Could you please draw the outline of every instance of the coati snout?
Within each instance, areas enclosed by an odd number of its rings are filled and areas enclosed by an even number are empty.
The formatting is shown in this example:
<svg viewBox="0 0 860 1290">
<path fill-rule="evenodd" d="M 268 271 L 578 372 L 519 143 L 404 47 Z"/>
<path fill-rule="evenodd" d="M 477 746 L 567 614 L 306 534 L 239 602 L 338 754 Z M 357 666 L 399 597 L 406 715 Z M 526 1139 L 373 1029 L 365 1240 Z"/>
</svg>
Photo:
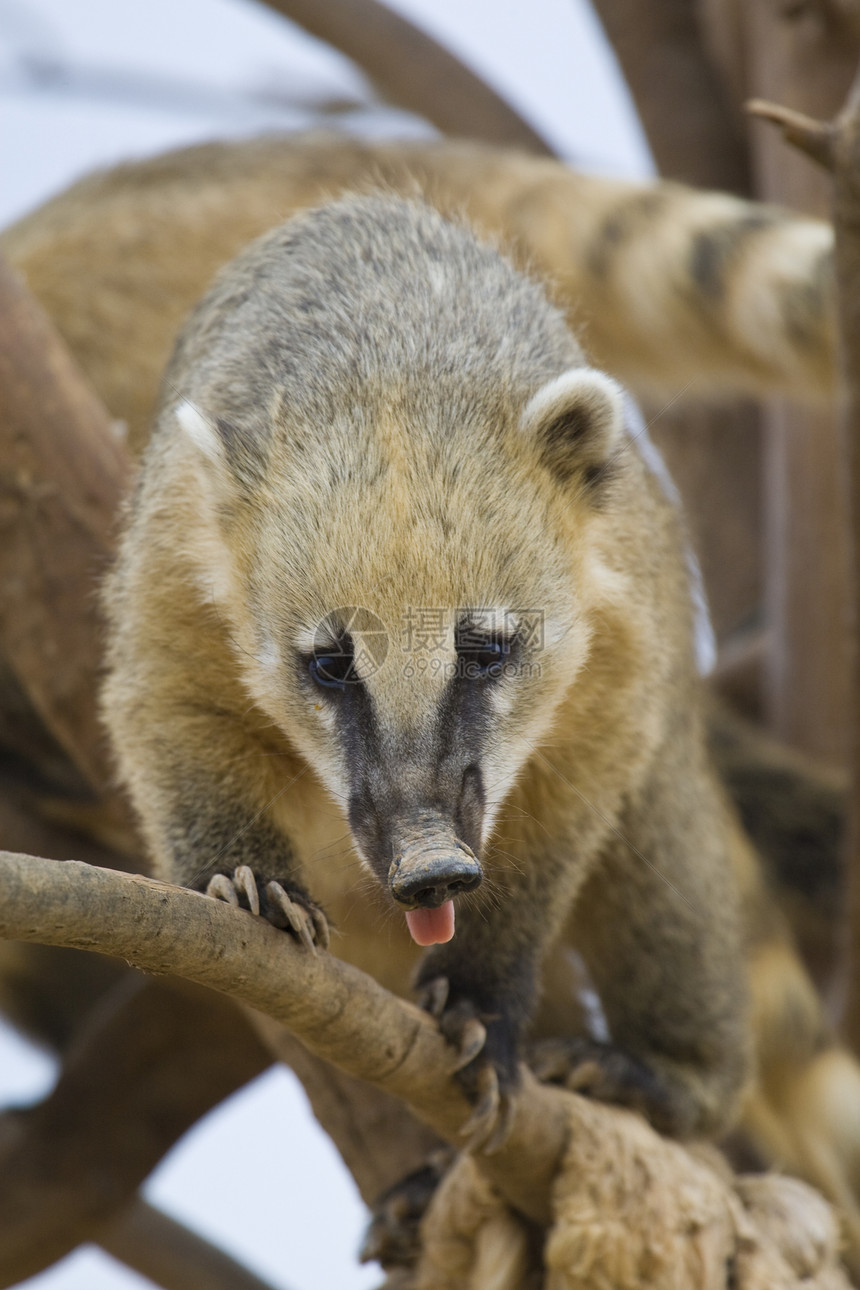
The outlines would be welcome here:
<svg viewBox="0 0 860 1290">
<path fill-rule="evenodd" d="M 398 840 L 388 874 L 389 887 L 393 899 L 404 908 L 410 933 L 418 945 L 446 943 L 453 937 L 455 928 L 454 898 L 477 889 L 483 879 L 483 869 L 469 845 L 453 837 L 443 822 L 432 817 L 415 820 Z"/>
<path fill-rule="evenodd" d="M 456 682 L 444 695 L 438 710 L 419 728 L 400 733 L 377 718 L 371 695 L 358 684 L 340 696 L 335 725 L 343 744 L 350 782 L 348 819 L 358 849 L 396 905 L 404 911 L 411 936 L 420 946 L 447 942 L 454 936 L 454 899 L 479 887 L 484 872 L 476 854 L 480 848 L 485 821 L 483 777 L 477 761 L 484 725 L 473 720 L 482 695 L 459 695 Z"/>
<path fill-rule="evenodd" d="M 484 878 L 479 861 L 463 843 L 452 850 L 446 847 L 440 850 L 430 845 L 420 845 L 400 852 L 392 862 L 389 874 L 389 880 L 394 900 L 410 909 L 417 907 L 433 909 L 456 896 L 475 890 Z"/>
</svg>

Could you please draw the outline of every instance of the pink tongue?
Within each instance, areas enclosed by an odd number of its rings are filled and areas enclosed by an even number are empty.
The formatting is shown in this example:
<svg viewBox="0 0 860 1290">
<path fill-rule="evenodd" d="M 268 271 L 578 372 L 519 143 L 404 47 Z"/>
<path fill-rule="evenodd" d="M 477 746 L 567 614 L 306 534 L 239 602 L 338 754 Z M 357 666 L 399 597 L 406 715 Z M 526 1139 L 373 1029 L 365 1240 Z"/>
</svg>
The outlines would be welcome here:
<svg viewBox="0 0 860 1290">
<path fill-rule="evenodd" d="M 414 941 L 421 946 L 448 942 L 453 938 L 455 927 L 455 914 L 452 900 L 449 900 L 436 909 L 415 909 L 405 913 L 407 925 Z"/>
</svg>

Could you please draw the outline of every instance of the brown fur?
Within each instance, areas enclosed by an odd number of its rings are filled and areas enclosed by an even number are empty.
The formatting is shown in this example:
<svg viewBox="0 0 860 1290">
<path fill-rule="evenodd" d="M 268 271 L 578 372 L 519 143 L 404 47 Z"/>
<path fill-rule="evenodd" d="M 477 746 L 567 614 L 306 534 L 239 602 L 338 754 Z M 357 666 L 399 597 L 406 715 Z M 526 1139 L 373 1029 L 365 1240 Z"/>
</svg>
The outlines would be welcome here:
<svg viewBox="0 0 860 1290">
<path fill-rule="evenodd" d="M 833 389 L 832 309 L 827 281 L 829 236 L 823 225 L 781 216 L 743 225 L 756 208 L 661 185 L 654 190 L 574 175 L 559 165 L 463 145 L 370 145 L 331 139 L 272 140 L 198 148 L 90 177 L 5 233 L 3 248 L 28 279 L 113 414 L 128 424 L 136 450 L 146 441 L 161 371 L 182 320 L 219 267 L 251 239 L 292 212 L 343 190 L 382 181 L 407 195 L 419 190 L 446 211 L 465 211 L 478 229 L 505 238 L 519 258 L 545 274 L 598 361 L 639 387 L 689 379 L 753 388 L 774 387 L 809 395 Z M 784 972 L 767 972 L 768 988 L 755 984 L 765 960 L 754 948 L 760 944 L 787 945 L 770 900 L 751 900 L 748 920 L 760 1068 L 766 1072 L 780 1065 L 768 1052 L 786 1056 L 778 1093 L 773 1081 L 758 1085 L 748 1122 L 762 1153 L 806 1174 L 851 1206 L 857 1159 L 852 1136 L 820 1118 L 827 1105 L 859 1105 L 856 1066 L 832 1046 L 798 964 L 785 947 Z M 356 960 L 397 989 L 415 953 L 398 920 L 383 918 L 379 934 L 364 940 L 352 934 L 369 918 L 365 900 L 355 893 L 356 866 L 328 803 L 309 794 L 304 820 L 310 851 L 330 858 L 315 874 L 315 894 L 334 917 Z M 582 1024 L 566 954 L 546 960 L 546 993 L 538 1029 L 555 1034 Z M 266 773 L 276 761 L 278 783 L 303 768 L 285 741 L 268 729 L 260 732 Z M 498 819 L 513 845 L 529 842 L 527 822 L 513 801 Z M 199 677 L 202 689 L 223 685 L 228 709 L 235 684 L 227 667 Z M 538 807 L 554 809 L 561 782 L 547 770 Z M 844 1156 L 835 1173 L 821 1162 L 838 1141 Z M 181 630 L 192 641 L 201 621 L 191 606 Z M 221 627 L 211 616 L 202 624 L 214 644 Z M 756 301 L 755 326 L 745 325 L 746 303 Z M 749 875 L 756 872 L 743 845 L 736 844 Z M 793 326 L 779 311 L 792 301 Z M 797 327 L 797 302 L 805 308 L 804 327 Z M 799 1091 L 793 1102 L 784 1092 L 793 1085 Z M 739 222 L 737 237 L 721 233 Z M 750 878 L 745 894 L 762 889 Z"/>
<path fill-rule="evenodd" d="M 504 1075 L 518 1033 L 535 1009 L 536 974 L 574 899 L 577 942 L 599 990 L 614 1041 L 596 1091 L 645 1107 L 656 1123 L 678 1134 L 713 1132 L 733 1119 L 748 1056 L 728 820 L 704 752 L 692 643 L 692 610 L 677 511 L 616 422 L 621 406 L 536 287 L 428 208 L 384 197 L 329 206 L 252 244 L 218 279 L 179 338 L 107 599 L 113 626 L 104 712 L 159 871 L 195 886 L 245 863 L 344 918 L 338 952 L 355 959 L 377 935 L 379 914 L 342 875 L 326 878 L 335 847 L 357 871 L 346 824 L 384 887 L 400 830 L 432 815 L 478 851 L 482 832 L 462 805 L 468 774 L 480 776 L 482 810 L 506 812 L 481 849 L 492 895 L 462 905 L 455 939 L 424 956 L 420 978 L 447 977 L 450 1009 L 476 1007 L 489 1031 L 488 1048 Z M 434 665 L 456 666 L 452 622 L 467 606 L 510 606 L 515 617 L 536 608 L 545 615 L 545 639 L 494 697 L 480 682 L 450 683 Z M 363 605 L 392 631 L 390 659 L 334 701 L 302 678 L 296 641 L 338 605 Z M 397 627 L 416 606 L 442 606 L 449 633 L 441 644 L 398 648 Z M 450 760 L 471 738 L 474 721 L 489 731 L 454 773 Z M 436 735 L 445 707 L 458 693 L 466 716 Z"/>
</svg>

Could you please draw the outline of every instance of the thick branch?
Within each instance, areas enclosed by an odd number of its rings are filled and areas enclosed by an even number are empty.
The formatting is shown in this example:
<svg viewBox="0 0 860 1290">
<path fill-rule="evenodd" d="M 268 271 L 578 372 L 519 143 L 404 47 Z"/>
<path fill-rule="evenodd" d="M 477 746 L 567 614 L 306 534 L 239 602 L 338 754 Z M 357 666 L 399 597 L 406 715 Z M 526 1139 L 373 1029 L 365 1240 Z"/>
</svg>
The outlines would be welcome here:
<svg viewBox="0 0 860 1290">
<path fill-rule="evenodd" d="M 595 6 L 620 63 L 661 176 L 702 187 L 749 195 L 751 188 L 749 152 L 742 130 L 742 115 L 733 108 L 705 40 L 700 4 L 692 0 L 652 0 L 646 5 L 633 0 L 596 0 Z M 670 408 L 654 425 L 654 438 L 685 501 L 691 536 L 701 564 L 713 622 L 722 657 L 723 644 L 736 629 L 756 616 L 762 597 L 761 565 L 762 525 L 760 412 L 751 405 L 712 408 L 703 404 Z M 749 690 L 754 709 L 762 706 L 757 677 L 747 672 L 735 683 Z M 662 410 L 663 400 L 646 408 L 646 420 Z"/>
<path fill-rule="evenodd" d="M 165 1290 L 272 1290 L 271 1286 L 243 1267 L 223 1251 L 144 1201 L 137 1199 L 100 1235 L 99 1242 L 104 1250 Z"/>
<path fill-rule="evenodd" d="M 514 1102 L 510 1138 L 496 1155 L 473 1157 L 481 1172 L 517 1212 L 554 1229 L 546 1251 L 547 1267 L 565 1279 L 587 1268 L 582 1285 L 609 1269 L 611 1284 L 633 1290 L 667 1282 L 670 1266 L 677 1290 L 714 1290 L 725 1285 L 726 1267 L 731 1262 L 739 1290 L 769 1285 L 846 1287 L 834 1263 L 835 1226 L 824 1205 L 798 1183 L 775 1183 L 764 1206 L 751 1204 L 740 1180 L 735 1187 L 719 1166 L 658 1138 L 638 1116 L 540 1085 L 524 1070 L 522 1087 Z M 469 1108 L 451 1071 L 456 1059 L 431 1020 L 362 973 L 326 954 L 311 954 L 261 920 L 193 892 L 72 862 L 61 864 L 0 852 L 0 935 L 119 954 L 151 972 L 174 972 L 227 993 L 291 1027 L 311 1051 L 402 1099 L 449 1141 L 457 1143 Z M 767 1213 L 785 1205 L 785 1186 L 799 1199 L 796 1215 L 776 1235 Z M 456 1200 L 443 1225 L 455 1233 L 465 1214 Z M 486 1253 L 486 1241 L 475 1229 L 475 1249 Z M 806 1231 L 803 1204 L 813 1212 Z"/>
<path fill-rule="evenodd" d="M 288 1026 L 312 1052 L 403 1100 L 425 1122 L 453 1144 L 461 1143 L 460 1131 L 472 1110 L 452 1074 L 456 1059 L 427 1015 L 393 996 L 366 975 L 329 955 L 306 955 L 284 934 L 238 910 L 190 891 L 73 862 L 61 864 L 2 852 L 0 856 L 0 936 L 85 949 L 116 955 L 149 972 L 173 974 L 226 993 Z M 549 1188 L 566 1135 L 556 1096 L 526 1075 L 507 1145 L 483 1165 L 515 1206 L 531 1217 L 546 1221 L 549 1210 Z"/>
<path fill-rule="evenodd" d="M 595 7 L 621 65 L 661 175 L 695 185 L 748 194 L 750 190 L 749 157 L 739 122 L 732 112 L 718 74 L 704 47 L 697 5 L 690 0 L 654 0 L 644 5 L 635 0 L 595 0 Z"/>
<path fill-rule="evenodd" d="M 127 476 L 127 461 L 98 400 L 78 372 L 50 322 L 14 272 L 0 260 L 0 388 L 4 392 L 0 432 L 0 649 L 47 725 L 79 768 L 85 771 L 96 788 L 110 778 L 94 698 L 100 648 L 95 579 L 110 555 L 109 535 Z"/>
<path fill-rule="evenodd" d="M 451 53 L 403 17 L 375 0 L 328 0 L 323 6 L 315 0 L 265 0 L 266 4 L 338 49 L 359 64 L 389 100 L 428 119 L 445 134 L 524 149 L 542 155 L 553 155 L 549 146 L 507 103 Z"/>
<path fill-rule="evenodd" d="M 140 1184 L 180 1136 L 208 1110 L 267 1066 L 269 1058 L 241 1015 L 217 996 L 188 987 L 151 982 L 128 974 L 98 1008 L 67 1057 L 55 1090 L 42 1102 L 22 1113 L 7 1116 L 0 1154 L 0 1286 L 11 1286 L 40 1270 L 87 1240 L 100 1240 L 102 1231 L 134 1198 Z M 66 866 L 44 861 L 57 874 Z"/>
<path fill-rule="evenodd" d="M 860 419 L 860 75 L 858 71 L 844 109 L 833 123 L 822 122 L 769 103 L 752 103 L 749 110 L 781 127 L 787 141 L 832 171 L 834 184 L 835 268 L 841 352 L 845 391 L 840 450 L 842 454 L 849 528 L 850 572 L 845 616 L 852 622 L 852 712 L 851 897 L 847 937 L 851 960 L 843 1022 L 845 1033 L 855 1052 L 860 1051 Z"/>
<path fill-rule="evenodd" d="M 849 955 L 849 978 L 844 1024 L 847 1038 L 855 1052 L 860 1052 L 860 75 L 859 71 L 842 114 L 837 118 L 833 146 L 835 190 L 834 194 L 835 252 L 842 358 L 846 392 L 841 444 L 848 490 L 851 564 L 850 593 L 853 599 L 847 608 L 852 622 L 853 670 L 852 719 L 851 886 L 848 933 Z"/>
</svg>

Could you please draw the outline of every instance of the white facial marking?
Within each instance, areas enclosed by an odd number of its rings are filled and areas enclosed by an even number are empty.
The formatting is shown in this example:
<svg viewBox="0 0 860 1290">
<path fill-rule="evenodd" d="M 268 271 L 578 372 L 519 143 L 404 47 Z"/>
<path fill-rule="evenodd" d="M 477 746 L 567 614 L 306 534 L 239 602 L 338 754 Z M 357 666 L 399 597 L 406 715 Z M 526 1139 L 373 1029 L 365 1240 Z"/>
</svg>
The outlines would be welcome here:
<svg viewBox="0 0 860 1290">
<path fill-rule="evenodd" d="M 222 461 L 222 446 L 217 430 L 210 420 L 191 401 L 186 399 L 177 406 L 175 412 L 176 418 L 181 428 L 187 436 L 208 459 L 217 464 Z"/>
<path fill-rule="evenodd" d="M 296 651 L 301 654 L 313 654 L 318 645 L 317 634 L 315 629 L 303 627 L 298 631 L 295 639 Z"/>
<path fill-rule="evenodd" d="M 274 672 L 280 667 L 281 661 L 280 649 L 272 638 L 266 637 L 257 652 L 257 660 L 266 672 Z"/>
</svg>

